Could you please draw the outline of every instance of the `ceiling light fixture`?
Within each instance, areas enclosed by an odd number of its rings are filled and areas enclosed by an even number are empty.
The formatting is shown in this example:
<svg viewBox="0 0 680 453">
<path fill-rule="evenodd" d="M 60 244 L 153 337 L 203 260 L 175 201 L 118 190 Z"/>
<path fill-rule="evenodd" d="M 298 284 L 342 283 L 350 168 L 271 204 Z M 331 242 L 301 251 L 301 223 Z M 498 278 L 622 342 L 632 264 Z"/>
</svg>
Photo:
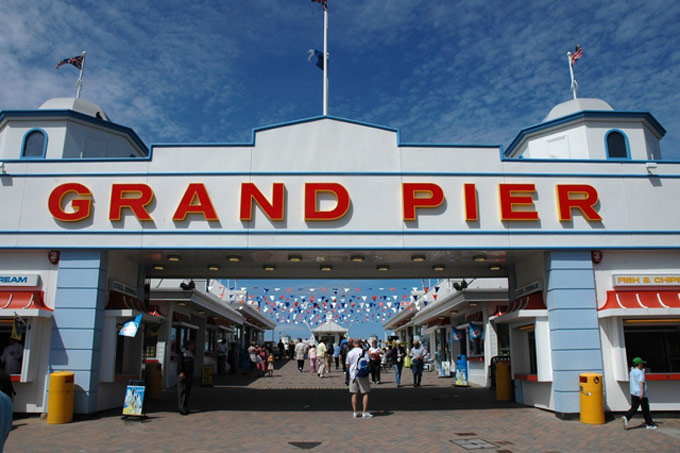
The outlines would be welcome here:
<svg viewBox="0 0 680 453">
<path fill-rule="evenodd" d="M 473 256 L 473 261 L 478 262 L 484 262 L 487 260 L 487 256 L 485 255 L 480 255 L 482 254 Z"/>
<path fill-rule="evenodd" d="M 239 262 L 241 261 L 241 257 L 237 255 L 231 255 L 227 257 L 227 260 L 230 262 Z"/>
<path fill-rule="evenodd" d="M 432 268 L 435 271 L 441 271 L 445 270 L 446 266 L 442 264 L 435 264 L 437 265 L 433 265 Z"/>
<path fill-rule="evenodd" d="M 496 264 L 494 264 L 489 266 L 489 270 L 493 271 L 497 271 L 501 270 L 501 266 Z"/>
<path fill-rule="evenodd" d="M 218 271 L 220 268 L 220 266 L 215 264 L 210 264 L 207 266 L 208 270 L 213 271 Z"/>
<path fill-rule="evenodd" d="M 288 258 L 289 261 L 292 262 L 298 262 L 302 261 L 302 256 L 298 255 L 289 255 Z"/>
<path fill-rule="evenodd" d="M 426 257 L 423 255 L 413 255 L 412 254 L 411 259 L 413 262 L 421 262 L 425 261 Z"/>
<path fill-rule="evenodd" d="M 365 258 L 363 255 L 352 255 L 349 259 L 353 262 L 364 262 Z"/>
<path fill-rule="evenodd" d="M 263 270 L 270 272 L 271 272 L 276 270 L 276 266 L 272 264 L 267 264 L 263 265 Z"/>
<path fill-rule="evenodd" d="M 389 265 L 383 264 L 384 265 L 380 265 L 376 266 L 376 269 L 379 271 L 384 272 L 389 271 L 390 268 Z"/>
<path fill-rule="evenodd" d="M 178 255 L 168 255 L 167 257 L 168 261 L 175 262 L 179 262 L 181 259 L 182 258 Z"/>
<path fill-rule="evenodd" d="M 154 270 L 158 270 L 160 271 L 165 270 L 165 266 L 161 264 L 154 264 L 153 267 Z"/>
<path fill-rule="evenodd" d="M 333 267 L 330 265 L 325 264 L 320 266 L 320 270 L 324 272 L 328 272 L 332 271 Z"/>
</svg>

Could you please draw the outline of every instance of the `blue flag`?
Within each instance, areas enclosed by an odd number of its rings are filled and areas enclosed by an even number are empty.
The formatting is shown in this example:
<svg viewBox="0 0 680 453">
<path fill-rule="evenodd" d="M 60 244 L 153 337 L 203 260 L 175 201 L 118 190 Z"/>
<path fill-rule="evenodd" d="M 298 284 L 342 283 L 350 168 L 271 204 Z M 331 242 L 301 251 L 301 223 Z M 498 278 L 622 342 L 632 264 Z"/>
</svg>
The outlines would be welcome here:
<svg viewBox="0 0 680 453">
<path fill-rule="evenodd" d="M 134 318 L 124 323 L 119 332 L 119 335 L 124 336 L 131 337 L 135 337 L 139 327 L 142 317 L 141 313 Z"/>
<path fill-rule="evenodd" d="M 472 323 L 473 322 L 469 322 L 469 327 L 470 335 L 471 339 L 475 339 L 482 338 L 483 334 L 483 329 L 481 325 Z"/>
<path fill-rule="evenodd" d="M 308 61 L 312 61 L 313 58 L 316 58 L 316 66 L 320 68 L 322 70 L 324 69 L 324 65 L 323 52 L 314 49 L 310 49 L 308 52 Z"/>
<path fill-rule="evenodd" d="M 452 337 L 453 341 L 461 341 L 463 338 L 463 331 L 459 330 L 454 327 L 452 327 Z"/>
</svg>

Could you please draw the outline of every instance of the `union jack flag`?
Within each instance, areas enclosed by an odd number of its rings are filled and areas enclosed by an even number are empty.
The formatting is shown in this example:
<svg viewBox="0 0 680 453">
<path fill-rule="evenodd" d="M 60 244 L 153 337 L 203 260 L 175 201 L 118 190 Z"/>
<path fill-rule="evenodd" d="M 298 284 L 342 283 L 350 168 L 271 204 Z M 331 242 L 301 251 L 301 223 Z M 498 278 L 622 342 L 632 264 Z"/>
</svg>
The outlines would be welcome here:
<svg viewBox="0 0 680 453">
<path fill-rule="evenodd" d="M 574 65 L 576 61 L 577 60 L 583 57 L 583 51 L 580 45 L 577 45 L 575 49 L 573 54 L 571 56 L 571 64 Z"/>
<path fill-rule="evenodd" d="M 313 2 L 321 3 L 324 10 L 325 11 L 327 11 L 327 0 L 310 0 Z"/>
<path fill-rule="evenodd" d="M 70 64 L 74 66 L 79 69 L 82 69 L 83 62 L 84 58 L 81 54 L 80 56 L 78 56 L 67 58 L 64 59 L 59 62 L 56 67 L 57 69 L 63 65 Z"/>
</svg>

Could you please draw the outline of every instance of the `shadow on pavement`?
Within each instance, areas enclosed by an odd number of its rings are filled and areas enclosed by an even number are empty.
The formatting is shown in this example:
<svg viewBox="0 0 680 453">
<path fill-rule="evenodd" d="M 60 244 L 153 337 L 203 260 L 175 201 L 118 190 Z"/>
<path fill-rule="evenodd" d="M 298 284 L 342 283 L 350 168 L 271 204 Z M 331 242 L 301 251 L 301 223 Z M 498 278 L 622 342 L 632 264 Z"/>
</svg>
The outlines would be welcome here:
<svg viewBox="0 0 680 453">
<path fill-rule="evenodd" d="M 199 387 L 193 389 L 190 401 L 191 411 L 205 412 L 210 411 L 347 411 L 350 403 L 350 395 L 347 389 L 253 389 L 238 387 Z M 495 401 L 495 392 L 487 389 L 473 388 L 444 388 L 440 387 L 400 388 L 374 388 L 370 391 L 369 406 L 380 415 L 388 415 L 395 411 L 431 411 L 452 410 L 514 408 L 525 407 L 512 402 Z M 150 414 L 161 411 L 176 412 L 176 393 L 171 389 L 164 391 L 162 401 L 145 401 L 144 408 Z"/>
</svg>

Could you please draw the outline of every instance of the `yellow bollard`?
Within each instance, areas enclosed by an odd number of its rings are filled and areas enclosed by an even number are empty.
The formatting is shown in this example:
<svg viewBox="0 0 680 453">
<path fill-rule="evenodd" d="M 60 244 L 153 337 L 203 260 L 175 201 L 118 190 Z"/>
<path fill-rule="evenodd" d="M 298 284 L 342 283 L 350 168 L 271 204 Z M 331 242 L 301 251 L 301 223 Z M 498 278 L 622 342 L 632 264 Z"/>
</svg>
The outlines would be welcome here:
<svg viewBox="0 0 680 453">
<path fill-rule="evenodd" d="M 496 399 L 499 401 L 513 401 L 513 389 L 512 380 L 510 376 L 510 363 L 508 362 L 499 361 L 496 365 Z"/>
<path fill-rule="evenodd" d="M 602 374 L 592 372 L 580 373 L 579 380 L 580 402 L 580 422 L 587 424 L 604 424 L 605 420 L 604 413 L 603 395 Z"/>
<path fill-rule="evenodd" d="M 74 408 L 74 373 L 66 371 L 59 371 L 50 374 L 47 422 L 49 424 L 60 424 L 72 421 Z"/>
<path fill-rule="evenodd" d="M 160 363 L 154 363 L 146 363 L 146 394 L 150 399 L 155 400 L 160 400 L 162 397 L 162 368 Z"/>
</svg>

